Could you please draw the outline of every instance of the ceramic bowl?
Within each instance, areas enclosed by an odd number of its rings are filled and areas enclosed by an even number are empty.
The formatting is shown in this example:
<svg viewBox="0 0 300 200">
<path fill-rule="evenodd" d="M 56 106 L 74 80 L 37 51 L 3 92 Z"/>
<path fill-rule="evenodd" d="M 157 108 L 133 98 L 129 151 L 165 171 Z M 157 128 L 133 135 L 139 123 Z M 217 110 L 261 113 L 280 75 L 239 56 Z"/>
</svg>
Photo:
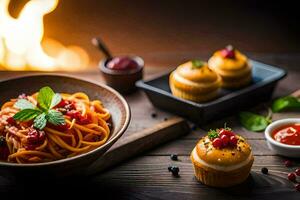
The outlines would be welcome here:
<svg viewBox="0 0 300 200">
<path fill-rule="evenodd" d="M 139 65 L 136 69 L 124 70 L 115 70 L 107 68 L 106 66 L 110 59 L 104 59 L 100 61 L 99 66 L 101 72 L 105 80 L 106 84 L 110 86 L 123 94 L 128 94 L 134 92 L 136 89 L 135 83 L 143 78 L 143 74 L 144 62 L 142 58 L 137 56 L 128 56 L 132 59 Z"/>
<path fill-rule="evenodd" d="M 284 119 L 278 120 L 272 123 L 266 128 L 265 133 L 265 137 L 267 141 L 267 143 L 270 149 L 276 153 L 276 154 L 288 157 L 300 157 L 300 145 L 290 145 L 281 143 L 273 139 L 272 135 L 273 131 L 285 125 L 300 123 L 300 118 L 286 118 L 288 119 Z"/>
<path fill-rule="evenodd" d="M 32 164 L 21 164 L 5 162 L 0 162 L 0 175 L 8 177 L 22 177 L 26 176 L 45 177 L 61 177 L 78 174 L 84 174 L 86 169 L 98 158 L 106 152 L 122 135 L 128 127 L 130 120 L 130 109 L 124 98 L 117 92 L 113 89 L 105 85 L 94 83 L 76 78 L 66 76 L 51 74 L 42 74 L 38 75 L 25 76 L 11 79 L 0 82 L 0 105 L 12 98 L 17 96 L 22 93 L 30 94 L 37 91 L 44 86 L 50 86 L 54 91 L 59 92 L 75 93 L 76 92 L 84 92 L 92 99 L 99 99 L 111 113 L 111 119 L 112 125 L 111 134 L 107 142 L 103 145 L 93 150 L 83 154 L 72 157 L 49 162 Z"/>
</svg>

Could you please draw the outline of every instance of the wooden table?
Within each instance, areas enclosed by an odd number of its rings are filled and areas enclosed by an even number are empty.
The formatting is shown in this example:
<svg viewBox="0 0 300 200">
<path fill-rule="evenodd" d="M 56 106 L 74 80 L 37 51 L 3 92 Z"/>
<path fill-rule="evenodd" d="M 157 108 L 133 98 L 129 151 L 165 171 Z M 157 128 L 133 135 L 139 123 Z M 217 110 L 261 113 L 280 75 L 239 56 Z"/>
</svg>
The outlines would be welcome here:
<svg viewBox="0 0 300 200">
<path fill-rule="evenodd" d="M 187 135 L 177 140 L 161 146 L 126 162 L 103 173 L 82 179 L 77 179 L 65 182 L 34 184 L 35 185 L 13 182 L 0 177 L 0 192 L 11 195 L 19 194 L 23 195 L 32 190 L 37 193 L 45 193 L 50 196 L 55 195 L 54 191 L 62 192 L 66 195 L 86 194 L 88 196 L 94 196 L 102 199 L 105 197 L 116 199 L 229 199 L 282 199 L 283 197 L 289 200 L 300 198 L 300 193 L 295 191 L 292 184 L 286 178 L 288 172 L 296 168 L 286 168 L 283 164 L 284 158 L 275 155 L 268 149 L 263 133 L 256 133 L 248 131 L 241 127 L 235 116 L 230 116 L 224 119 L 219 120 L 201 127 Z M 200 137 L 206 134 L 206 131 L 211 128 L 222 127 L 225 121 L 230 126 L 238 133 L 247 138 L 253 149 L 255 160 L 249 179 L 242 185 L 228 189 L 216 189 L 205 186 L 199 183 L 195 180 L 193 171 L 189 156 L 191 151 Z M 251 57 L 270 64 L 278 65 L 289 71 L 288 77 L 280 83 L 274 95 L 277 96 L 289 94 L 295 90 L 300 88 L 300 80 L 299 82 L 300 71 L 297 67 L 300 60 L 300 56 L 284 56 L 278 57 L 273 55 L 259 54 Z M 141 123 L 129 129 L 128 131 L 137 131 L 149 126 L 148 121 L 151 121 L 150 112 L 158 112 L 157 121 L 163 120 L 165 116 L 171 118 L 172 114 L 161 111 L 155 108 L 147 100 L 144 102 L 132 101 L 131 105 L 134 115 L 142 119 Z M 177 165 L 180 169 L 180 177 L 173 177 L 166 168 L 170 165 Z M 289 117 L 300 117 L 300 113 L 292 112 L 286 112 L 281 114 L 275 114 L 274 119 Z M 146 70 L 147 77 L 160 73 L 167 69 L 147 67 Z M 98 79 L 99 75 L 92 72 L 78 75 L 90 79 Z M 140 92 L 125 97 L 130 103 L 134 98 L 145 95 Z M 260 171 L 262 167 L 269 167 L 269 175 L 263 175 Z M 174 153 L 179 155 L 179 161 L 172 161 L 169 156 Z M 254 110 L 264 111 L 264 105 L 260 105 Z M 294 160 L 296 166 L 300 167 L 300 160 Z M 0 77 L 3 78 L 4 74 L 0 73 Z M 14 74 L 6 75 L 5 76 L 14 76 Z"/>
</svg>

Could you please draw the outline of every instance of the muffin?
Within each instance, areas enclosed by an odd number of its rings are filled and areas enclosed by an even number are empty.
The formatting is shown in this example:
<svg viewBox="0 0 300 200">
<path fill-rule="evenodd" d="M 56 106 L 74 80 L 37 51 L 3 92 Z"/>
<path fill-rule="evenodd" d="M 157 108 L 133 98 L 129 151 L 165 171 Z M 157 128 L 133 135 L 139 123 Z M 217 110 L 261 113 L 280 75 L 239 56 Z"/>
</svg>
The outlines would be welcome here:
<svg viewBox="0 0 300 200">
<path fill-rule="evenodd" d="M 177 69 L 170 74 L 169 80 L 169 84 L 173 95 L 177 97 L 196 102 L 203 102 L 208 101 L 214 99 L 218 95 L 218 91 L 221 85 L 221 77 L 215 72 L 208 67 L 207 63 L 199 60 L 194 60 L 185 63 L 177 67 Z"/>
<path fill-rule="evenodd" d="M 229 45 L 224 49 L 220 50 L 214 53 L 212 57 L 209 59 L 208 64 L 213 70 L 221 76 L 222 80 L 222 87 L 225 88 L 231 89 L 235 89 L 243 87 L 247 85 L 251 82 L 252 78 L 251 66 L 250 65 L 247 57 L 239 51 L 235 49 L 230 45 Z"/>
<path fill-rule="evenodd" d="M 227 128 L 214 130 L 209 131 L 208 135 L 200 139 L 196 146 L 193 150 L 190 157 L 194 167 L 195 175 L 198 181 L 199 181 L 206 185 L 214 187 L 228 187 L 236 185 L 241 183 L 245 181 L 249 175 L 254 159 L 252 154 L 250 145 L 247 143 L 243 137 L 237 135 Z"/>
</svg>

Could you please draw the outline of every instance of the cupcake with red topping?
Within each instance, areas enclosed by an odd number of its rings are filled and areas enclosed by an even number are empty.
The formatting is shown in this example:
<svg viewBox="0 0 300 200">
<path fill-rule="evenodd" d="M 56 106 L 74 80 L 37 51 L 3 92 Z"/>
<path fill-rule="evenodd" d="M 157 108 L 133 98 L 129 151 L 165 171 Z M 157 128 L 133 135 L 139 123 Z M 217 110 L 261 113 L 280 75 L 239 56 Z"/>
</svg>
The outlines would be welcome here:
<svg viewBox="0 0 300 200">
<path fill-rule="evenodd" d="M 194 167 L 195 175 L 198 181 L 206 185 L 214 187 L 228 187 L 236 185 L 241 183 L 245 181 L 249 175 L 254 159 L 252 153 L 251 148 L 244 138 L 234 133 L 231 129 L 227 128 L 221 128 L 223 129 L 211 130 L 209 131 L 207 136 L 200 139 L 196 146 L 193 150 L 190 157 L 192 161 Z"/>
<path fill-rule="evenodd" d="M 247 57 L 239 51 L 229 44 L 226 48 L 216 51 L 210 59 L 209 58 L 208 64 L 213 70 L 221 76 L 222 80 L 222 87 L 224 88 L 228 88 L 235 89 L 243 87 L 247 85 L 251 82 L 252 78 L 251 65 L 250 65 Z"/>
</svg>

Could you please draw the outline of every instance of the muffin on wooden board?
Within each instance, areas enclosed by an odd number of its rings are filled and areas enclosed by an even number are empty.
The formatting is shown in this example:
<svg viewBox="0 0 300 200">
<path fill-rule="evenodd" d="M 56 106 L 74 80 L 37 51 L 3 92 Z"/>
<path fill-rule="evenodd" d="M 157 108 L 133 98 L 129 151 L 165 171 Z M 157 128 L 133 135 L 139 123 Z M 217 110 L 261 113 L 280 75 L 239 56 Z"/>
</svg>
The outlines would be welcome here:
<svg viewBox="0 0 300 200">
<path fill-rule="evenodd" d="M 235 89 L 243 87 L 251 83 L 252 77 L 251 66 L 249 62 L 247 57 L 239 51 L 231 46 L 232 45 L 228 45 L 227 47 L 221 50 L 216 51 L 210 59 L 209 58 L 208 64 L 212 69 L 222 77 L 222 87 L 224 88 Z"/>
<path fill-rule="evenodd" d="M 227 128 L 222 129 L 211 130 L 208 135 L 200 139 L 196 146 L 193 150 L 190 156 L 193 164 L 196 178 L 201 182 L 206 185 L 214 187 L 228 187 L 236 185 L 241 183 L 245 181 L 249 175 L 254 159 L 250 146 L 243 137 L 237 135 Z"/>
<path fill-rule="evenodd" d="M 169 80 L 169 84 L 173 95 L 178 97 L 196 102 L 203 102 L 211 100 L 217 97 L 218 93 L 221 83 L 221 77 L 215 72 L 208 67 L 207 63 L 200 60 L 192 60 L 181 65 L 177 67 L 177 69 L 170 74 Z"/>
</svg>

